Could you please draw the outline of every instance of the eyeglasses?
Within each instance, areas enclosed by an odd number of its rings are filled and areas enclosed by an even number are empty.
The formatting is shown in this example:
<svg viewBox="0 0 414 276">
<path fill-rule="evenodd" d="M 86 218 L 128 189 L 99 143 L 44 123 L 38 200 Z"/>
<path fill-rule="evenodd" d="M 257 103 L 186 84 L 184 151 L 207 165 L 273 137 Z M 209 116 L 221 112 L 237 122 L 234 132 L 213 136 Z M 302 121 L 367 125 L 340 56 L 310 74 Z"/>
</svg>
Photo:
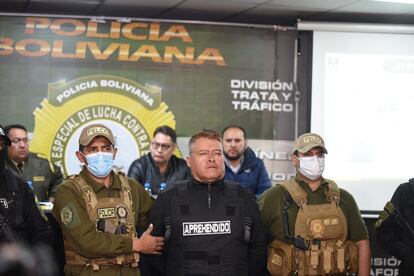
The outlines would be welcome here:
<svg viewBox="0 0 414 276">
<path fill-rule="evenodd" d="M 171 148 L 173 146 L 170 144 L 162 144 L 152 141 L 154 142 L 151 142 L 152 147 L 156 150 L 160 148 L 161 146 L 161 150 L 164 151 L 165 151 Z"/>
<path fill-rule="evenodd" d="M 29 139 L 27 137 L 25 138 L 16 138 L 11 140 L 12 143 L 15 144 L 19 144 L 21 142 L 26 143 L 24 144 L 28 143 Z"/>
</svg>

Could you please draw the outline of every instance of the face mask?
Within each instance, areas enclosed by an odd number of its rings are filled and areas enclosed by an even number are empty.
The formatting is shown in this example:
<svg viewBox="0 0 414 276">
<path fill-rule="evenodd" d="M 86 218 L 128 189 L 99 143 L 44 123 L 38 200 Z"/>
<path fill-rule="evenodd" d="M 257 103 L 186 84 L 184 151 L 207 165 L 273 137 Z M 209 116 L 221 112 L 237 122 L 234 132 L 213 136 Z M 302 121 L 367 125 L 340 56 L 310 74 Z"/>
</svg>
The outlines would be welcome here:
<svg viewBox="0 0 414 276">
<path fill-rule="evenodd" d="M 322 176 L 324 170 L 325 164 L 325 158 L 321 158 L 316 156 L 312 156 L 310 157 L 299 157 L 300 164 L 298 170 L 302 175 L 311 180 L 314 180 Z"/>
<path fill-rule="evenodd" d="M 109 174 L 112 169 L 113 165 L 113 153 L 107 152 L 96 152 L 98 153 L 94 153 L 86 155 L 85 156 L 85 157 L 87 161 L 87 167 L 90 172 L 95 176 L 101 178 L 105 177 Z"/>
</svg>

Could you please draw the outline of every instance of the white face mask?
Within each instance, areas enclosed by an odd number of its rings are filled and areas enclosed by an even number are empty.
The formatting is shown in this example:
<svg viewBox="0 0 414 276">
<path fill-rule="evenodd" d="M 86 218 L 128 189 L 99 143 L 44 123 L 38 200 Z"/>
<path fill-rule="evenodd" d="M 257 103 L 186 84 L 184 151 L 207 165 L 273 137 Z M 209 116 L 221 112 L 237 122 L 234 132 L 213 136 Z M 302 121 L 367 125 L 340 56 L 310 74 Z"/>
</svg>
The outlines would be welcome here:
<svg viewBox="0 0 414 276">
<path fill-rule="evenodd" d="M 324 170 L 325 164 L 325 158 L 323 157 L 311 156 L 309 157 L 296 157 L 299 159 L 300 163 L 298 170 L 302 175 L 311 180 L 314 180 L 322 176 Z"/>
</svg>

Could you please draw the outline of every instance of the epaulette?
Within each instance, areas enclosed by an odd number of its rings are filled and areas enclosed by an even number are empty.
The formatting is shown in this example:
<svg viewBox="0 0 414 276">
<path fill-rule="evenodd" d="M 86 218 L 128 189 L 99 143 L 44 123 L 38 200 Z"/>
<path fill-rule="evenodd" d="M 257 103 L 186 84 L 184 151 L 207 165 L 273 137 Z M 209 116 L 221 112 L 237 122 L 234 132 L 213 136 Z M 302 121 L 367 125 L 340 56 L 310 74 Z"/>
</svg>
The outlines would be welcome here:
<svg viewBox="0 0 414 276">
<path fill-rule="evenodd" d="M 46 155 L 45 155 L 41 153 L 34 153 L 36 157 L 40 159 L 44 159 L 49 163 L 49 167 L 50 167 L 52 173 L 56 172 L 55 171 L 55 167 L 54 166 L 49 160 Z"/>
<path fill-rule="evenodd" d="M 47 156 L 46 156 L 41 153 L 34 153 L 38 158 L 47 159 L 48 159 Z"/>
</svg>

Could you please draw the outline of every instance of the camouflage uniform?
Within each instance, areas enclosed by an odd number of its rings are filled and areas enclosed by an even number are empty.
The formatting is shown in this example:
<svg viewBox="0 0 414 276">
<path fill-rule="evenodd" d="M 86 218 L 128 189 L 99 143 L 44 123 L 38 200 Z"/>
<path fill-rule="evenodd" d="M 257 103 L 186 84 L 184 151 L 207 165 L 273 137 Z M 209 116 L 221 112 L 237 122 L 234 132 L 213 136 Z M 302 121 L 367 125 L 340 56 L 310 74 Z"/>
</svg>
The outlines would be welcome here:
<svg viewBox="0 0 414 276">
<path fill-rule="evenodd" d="M 63 177 L 61 172 L 59 168 L 51 163 L 44 157 L 39 154 L 34 153 L 30 153 L 24 163 L 22 170 L 21 170 L 8 158 L 6 166 L 25 181 L 32 187 L 38 201 L 48 201 L 49 197 L 54 197 L 56 190 L 58 185 L 63 182 Z"/>
</svg>

